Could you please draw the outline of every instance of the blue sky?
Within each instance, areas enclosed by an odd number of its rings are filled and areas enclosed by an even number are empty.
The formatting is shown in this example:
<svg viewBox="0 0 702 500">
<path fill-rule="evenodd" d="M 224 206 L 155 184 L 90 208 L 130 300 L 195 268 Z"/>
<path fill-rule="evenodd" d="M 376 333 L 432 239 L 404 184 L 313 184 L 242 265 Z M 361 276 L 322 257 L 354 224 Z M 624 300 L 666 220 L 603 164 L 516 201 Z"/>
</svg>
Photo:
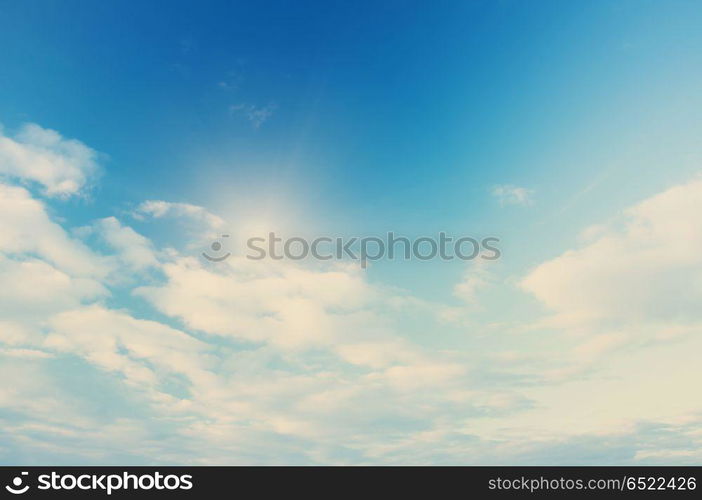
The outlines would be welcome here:
<svg viewBox="0 0 702 500">
<path fill-rule="evenodd" d="M 9 288 L 0 313 L 5 370 L 23 376 L 27 402 L 5 394 L 0 462 L 209 463 L 672 463 L 700 461 L 699 451 L 681 446 L 700 422 L 701 400 L 682 402 L 670 387 L 683 387 L 700 374 L 684 358 L 699 346 L 699 232 L 702 84 L 702 5 L 691 1 L 504 2 L 174 2 L 170 3 L 0 2 L 0 169 L 6 238 L 0 241 L 0 272 L 6 282 L 30 283 L 45 295 Z M 499 236 L 504 256 L 491 266 L 460 262 L 378 262 L 363 272 L 350 263 L 250 263 L 236 251 L 242 238 L 271 231 L 289 235 L 465 234 Z M 233 233 L 235 258 L 216 268 L 198 258 L 214 236 Z M 610 396 L 586 401 L 588 415 L 573 416 L 565 395 L 594 390 Z M 644 369 L 657 355 L 672 370 L 667 379 L 649 381 Z M 663 411 L 635 395 L 643 383 L 667 396 Z M 131 448 L 129 435 L 154 445 Z M 347 410 L 360 404 L 371 409 L 366 415 Z M 596 447 L 603 433 L 615 444 Z"/>
<path fill-rule="evenodd" d="M 92 6 L 39 2 L 30 6 L 9 3 L 2 8 L 3 77 L 0 83 L 3 122 L 9 129 L 29 120 L 77 138 L 106 155 L 106 177 L 94 202 L 106 215 L 117 205 L 153 198 L 175 198 L 221 209 L 287 211 L 275 206 L 282 197 L 299 207 L 297 217 L 323 225 L 326 231 L 379 232 L 389 228 L 414 234 L 441 230 L 489 232 L 511 230 L 514 214 L 490 211 L 489 186 L 507 183 L 539 189 L 541 201 L 530 214 L 547 219 L 557 204 L 566 205 L 583 187 L 598 181 L 597 189 L 573 203 L 569 220 L 559 231 L 572 238 L 573 216 L 584 225 L 668 184 L 684 180 L 694 169 L 687 157 L 698 154 L 694 109 L 699 103 L 699 7 L 693 2 L 679 2 L 672 7 L 651 2 L 606 2 L 577 5 L 561 2 L 448 2 L 442 6 L 396 3 L 321 6 L 314 2 L 276 2 L 264 8 L 230 2 L 175 6 L 168 14 L 156 3 L 135 7 L 108 2 Z M 272 115 L 261 128 L 255 128 L 235 106 L 273 107 Z M 673 154 L 686 164 L 667 174 L 651 158 Z M 648 139 L 651 135 L 671 138 L 666 148 Z M 625 164 L 635 164 L 637 183 L 627 182 L 633 171 Z"/>
</svg>

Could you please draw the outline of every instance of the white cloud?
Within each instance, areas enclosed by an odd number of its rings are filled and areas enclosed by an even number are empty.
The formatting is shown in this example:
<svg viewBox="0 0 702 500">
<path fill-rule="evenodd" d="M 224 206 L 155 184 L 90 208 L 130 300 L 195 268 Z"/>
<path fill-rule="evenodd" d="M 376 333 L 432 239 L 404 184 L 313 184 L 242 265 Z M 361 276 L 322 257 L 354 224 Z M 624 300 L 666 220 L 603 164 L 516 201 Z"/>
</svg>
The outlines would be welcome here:
<svg viewBox="0 0 702 500">
<path fill-rule="evenodd" d="M 50 333 L 43 344 L 45 348 L 81 355 L 100 368 L 121 373 L 128 382 L 143 389 L 158 390 L 160 377 L 172 373 L 180 373 L 196 379 L 204 375 L 199 353 L 207 349 L 207 345 L 179 331 L 157 322 L 137 319 L 123 312 L 111 310 L 95 305 L 77 309 L 64 311 L 52 317 L 49 322 Z"/>
<path fill-rule="evenodd" d="M 190 328 L 209 333 L 257 342 L 270 342 L 281 348 L 304 348 L 314 345 L 329 345 L 342 339 L 358 338 L 359 333 L 354 333 L 358 322 L 368 317 L 360 310 L 367 307 L 380 295 L 364 281 L 362 271 L 344 265 L 323 272 L 307 270 L 298 266 L 270 261 L 256 262 L 233 256 L 216 267 L 207 266 L 195 258 L 182 258 L 162 266 L 168 282 L 161 286 L 142 287 L 135 292 L 150 301 L 163 313 L 180 319 Z"/>
<path fill-rule="evenodd" d="M 385 314 L 412 302 L 367 283 L 363 272 L 352 266 L 334 266 L 319 272 L 293 265 L 256 263 L 236 258 L 216 269 L 197 260 L 172 253 L 161 257 L 150 241 L 112 218 L 98 220 L 91 231 L 102 238 L 117 254 L 103 256 L 70 235 L 46 214 L 46 208 L 24 189 L 3 185 L 0 200 L 7 209 L 0 214 L 5 239 L 0 242 L 0 274 L 7 285 L 1 292 L 0 356 L 25 363 L 63 362 L 67 359 L 83 358 L 94 370 L 112 375 L 134 394 L 143 394 L 142 409 L 154 418 L 182 419 L 175 431 L 197 457 L 225 456 L 228 449 L 246 446 L 245 454 L 264 462 L 271 456 L 260 450 L 262 442 L 279 449 L 281 435 L 301 442 L 289 455 L 305 461 L 347 432 L 363 433 L 377 423 L 398 419 L 415 425 L 420 413 L 430 420 L 441 408 L 418 407 L 414 394 L 427 394 L 439 383 L 456 391 L 467 371 L 461 363 L 443 361 L 444 355 L 430 353 L 396 336 Z M 82 457 L 105 457 L 95 448 L 106 441 L 96 430 L 111 425 L 73 417 L 72 427 L 48 419 L 34 406 L 16 406 L 26 413 L 26 426 L 4 425 L 15 434 L 10 441 L 26 449 L 66 456 L 56 442 L 77 443 L 78 431 L 92 436 L 92 442 L 80 442 Z M 207 333 L 207 342 L 159 322 L 136 318 L 126 311 L 114 310 L 104 305 L 114 283 L 110 276 L 147 267 L 163 269 L 165 282 L 140 289 L 138 296 L 148 297 L 163 313 L 183 321 L 187 328 Z M 146 204 L 144 212 L 163 217 L 170 213 L 208 220 L 207 212 L 184 204 Z M 213 335 L 226 339 L 251 340 L 260 345 L 241 351 L 211 341 Z M 157 441 L 144 453 L 160 457 L 166 456 L 166 442 Z M 43 433 L 54 436 L 47 444 L 28 437 Z M 130 423 L 148 439 L 145 421 Z M 450 402 L 448 393 L 434 393 L 431 399 Z M 371 436 L 356 439 L 356 446 L 367 447 Z M 117 450 L 123 443 L 111 437 L 108 445 Z M 173 455 L 179 461 L 188 460 L 182 452 Z M 359 409 L 351 418 L 347 404 Z M 41 238 L 28 238 L 36 230 Z M 61 407 L 63 418 L 71 412 Z"/>
<path fill-rule="evenodd" d="M 492 188 L 491 193 L 499 202 L 502 206 L 509 205 L 517 205 L 528 206 L 533 204 L 533 190 L 509 184 L 499 185 Z"/>
<path fill-rule="evenodd" d="M 0 132 L 0 176 L 31 183 L 37 183 L 43 187 L 43 192 L 48 196 L 66 197 L 78 194 L 95 175 L 98 169 L 96 152 L 84 144 L 76 140 L 63 138 L 58 132 L 43 128 L 35 124 L 25 124 L 14 137 L 5 136 Z"/>
<path fill-rule="evenodd" d="M 0 313 L 3 319 L 36 316 L 45 317 L 53 312 L 60 311 L 68 307 L 75 307 L 87 300 L 93 300 L 107 295 L 107 289 L 97 280 L 72 276 L 39 259 L 31 259 L 19 261 L 7 258 L 0 254 L 0 282 L 7 284 L 0 288 Z"/>
<path fill-rule="evenodd" d="M 33 198 L 25 188 L 0 184 L 0 252 L 11 255 L 23 254 L 37 256 L 63 271 L 75 276 L 90 277 L 106 276 L 110 269 L 107 260 L 92 251 L 83 243 L 70 237 L 62 227 L 50 218 L 43 203 Z"/>
<path fill-rule="evenodd" d="M 148 200 L 143 202 L 133 211 L 132 215 L 139 220 L 143 220 L 148 217 L 157 219 L 166 218 L 175 218 L 188 220 L 193 224 L 200 225 L 198 233 L 211 233 L 216 230 L 222 229 L 225 223 L 223 219 L 200 206 L 186 203 L 173 202 L 169 202 L 161 200 Z"/>
<path fill-rule="evenodd" d="M 156 255 L 156 251 L 151 241 L 139 234 L 131 228 L 123 225 L 114 217 L 107 217 L 96 222 L 95 227 L 99 234 L 108 244 L 113 249 L 118 252 L 118 257 L 124 266 L 137 270 L 143 270 L 150 267 L 155 267 L 159 264 Z"/>
<path fill-rule="evenodd" d="M 533 294 L 553 312 L 552 325 L 576 327 L 667 324 L 683 324 L 702 320 L 702 251 L 702 180 L 696 179 L 686 184 L 674 187 L 625 210 L 619 221 L 605 229 L 600 226 L 591 243 L 576 250 L 570 250 L 558 257 L 539 265 L 522 281 L 521 286 Z"/>
<path fill-rule="evenodd" d="M 589 231 L 590 242 L 536 268 L 521 284 L 554 312 L 549 325 L 587 333 L 565 341 L 553 333 L 512 336 L 507 353 L 504 336 L 478 340 L 471 330 L 447 332 L 433 320 L 440 307 L 373 282 L 357 267 L 332 264 L 314 269 L 287 262 L 255 262 L 235 256 L 217 266 L 171 250 L 161 252 L 150 240 L 112 217 L 99 219 L 81 240 L 23 187 L 0 185 L 0 375 L 13 382 L 0 390 L 0 404 L 18 418 L 0 415 L 0 460 L 26 456 L 88 462 L 249 463 L 543 463 L 564 457 L 571 463 L 587 461 L 595 451 L 623 462 L 693 461 L 699 458 L 699 399 L 693 383 L 701 377 L 697 358 L 702 320 L 693 305 L 700 303 L 701 180 L 651 198 L 627 211 L 620 224 Z M 137 207 L 137 218 L 181 218 L 208 230 L 222 229 L 224 222 L 201 206 L 150 200 Z M 486 269 L 472 268 L 454 290 L 455 296 L 472 305 L 481 289 L 495 282 Z M 615 349 L 627 350 L 615 363 L 597 364 L 600 358 Z M 461 350 L 458 335 L 469 337 L 470 349 Z M 632 342 L 637 334 L 647 342 Z"/>
<path fill-rule="evenodd" d="M 466 271 L 461 282 L 455 285 L 453 291 L 453 295 L 469 305 L 476 305 L 479 300 L 480 293 L 485 291 L 489 287 L 494 284 L 494 278 L 488 270 L 484 261 L 475 261 Z"/>
</svg>

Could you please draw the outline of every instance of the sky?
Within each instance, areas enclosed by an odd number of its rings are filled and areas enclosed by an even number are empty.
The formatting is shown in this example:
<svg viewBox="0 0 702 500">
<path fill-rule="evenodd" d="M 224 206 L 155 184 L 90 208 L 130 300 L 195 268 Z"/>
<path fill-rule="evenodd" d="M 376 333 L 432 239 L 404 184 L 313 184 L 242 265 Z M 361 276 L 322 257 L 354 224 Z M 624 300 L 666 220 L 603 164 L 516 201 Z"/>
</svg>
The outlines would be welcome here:
<svg viewBox="0 0 702 500">
<path fill-rule="evenodd" d="M 0 464 L 699 464 L 702 460 L 702 364 L 702 142 L 702 4 L 694 1 L 637 1 L 245 2 L 106 2 L 0 1 L 0 373 L 8 382 L 0 390 Z M 495 261 L 379 260 L 364 268 L 352 260 L 248 260 L 244 241 L 273 231 L 284 237 L 429 236 L 499 237 L 501 257 Z M 202 257 L 216 239 L 233 255 L 218 264 Z"/>
</svg>

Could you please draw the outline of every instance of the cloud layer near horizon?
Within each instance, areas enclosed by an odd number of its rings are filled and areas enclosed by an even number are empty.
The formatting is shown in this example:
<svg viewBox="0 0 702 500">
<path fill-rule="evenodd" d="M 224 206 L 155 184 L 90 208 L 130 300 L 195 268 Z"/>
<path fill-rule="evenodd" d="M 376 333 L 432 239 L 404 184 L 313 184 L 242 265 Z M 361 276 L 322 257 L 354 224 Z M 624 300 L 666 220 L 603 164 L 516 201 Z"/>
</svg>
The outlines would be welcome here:
<svg viewBox="0 0 702 500">
<path fill-rule="evenodd" d="M 608 225 L 587 230 L 583 246 L 541 263 L 518 280 L 526 301 L 536 298 L 548 311 L 521 333 L 496 331 L 500 349 L 446 349 L 411 340 L 406 324 L 416 322 L 438 337 L 446 326 L 440 319 L 449 307 L 471 317 L 469 305 L 430 304 L 396 288 L 369 281 L 365 272 L 340 262 L 316 269 L 286 262 L 253 262 L 236 256 L 217 266 L 187 253 L 193 218 L 211 230 L 227 223 L 204 208 L 182 202 L 144 201 L 132 212 L 137 217 L 157 225 L 165 216 L 184 221 L 181 245 L 161 247 L 116 217 L 97 219 L 89 227 L 73 228 L 53 215 L 61 210 L 60 199 L 84 194 L 98 168 L 92 148 L 35 125 L 26 125 L 15 137 L 0 136 L 0 372 L 13 382 L 0 389 L 2 433 L 1 461 L 8 463 L 665 463 L 700 462 L 702 402 L 694 387 L 702 371 L 691 353 L 701 352 L 702 184 L 698 178 L 640 202 Z M 447 283 L 464 302 L 476 302 L 475 286 L 507 286 L 516 280 L 478 269 L 458 283 Z M 652 361 L 660 367 L 654 378 L 649 368 Z"/>
</svg>

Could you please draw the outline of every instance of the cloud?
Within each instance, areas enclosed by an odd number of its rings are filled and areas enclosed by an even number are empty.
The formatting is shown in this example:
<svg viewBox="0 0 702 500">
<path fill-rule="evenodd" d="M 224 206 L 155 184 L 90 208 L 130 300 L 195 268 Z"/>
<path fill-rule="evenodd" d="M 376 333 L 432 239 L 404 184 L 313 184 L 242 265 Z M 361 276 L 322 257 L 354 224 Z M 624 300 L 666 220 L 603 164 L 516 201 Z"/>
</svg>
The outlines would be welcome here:
<svg viewBox="0 0 702 500">
<path fill-rule="evenodd" d="M 217 215 L 213 214 L 203 207 L 187 203 L 171 202 L 160 200 L 148 200 L 141 203 L 132 213 L 135 218 L 142 220 L 146 217 L 151 217 L 156 219 L 170 217 L 188 219 L 196 223 L 202 224 L 208 229 L 220 229 L 224 224 L 224 220 Z"/>
<path fill-rule="evenodd" d="M 251 104 L 240 104 L 229 106 L 230 113 L 235 114 L 240 114 L 247 118 L 247 119 L 256 130 L 272 117 L 277 107 L 273 102 L 264 106 L 258 106 Z"/>
<path fill-rule="evenodd" d="M 309 270 L 293 265 L 271 261 L 263 263 L 233 256 L 216 267 L 209 266 L 195 258 L 181 258 L 162 266 L 167 279 L 163 285 L 142 287 L 134 291 L 137 295 L 148 300 L 163 313 L 180 319 L 190 328 L 208 333 L 256 342 L 269 342 L 281 348 L 301 348 L 312 345 L 330 345 L 343 339 L 359 337 L 354 333 L 357 321 L 368 318 L 361 311 L 382 296 L 365 282 L 362 271 L 348 266 L 338 266 L 322 272 Z"/>
<path fill-rule="evenodd" d="M 491 272 L 487 269 L 484 261 L 475 261 L 466 271 L 462 280 L 454 286 L 453 295 L 468 305 L 477 305 L 479 299 L 480 293 L 494 284 L 494 277 Z"/>
<path fill-rule="evenodd" d="M 56 394 L 54 385 L 42 383 L 28 392 L 36 400 L 33 404 L 14 404 L 26 424 L 2 423 L 14 433 L 7 441 L 23 453 L 29 450 L 51 457 L 81 456 L 83 460 L 105 460 L 105 445 L 117 453 L 134 439 L 119 439 L 126 428 L 151 444 L 139 451 L 141 459 L 162 459 L 171 453 L 174 461 L 226 459 L 232 451 L 262 463 L 283 452 L 294 461 L 303 462 L 326 456 L 329 445 L 341 454 L 359 455 L 354 447 L 367 448 L 382 427 L 387 433 L 390 420 L 416 429 L 442 412 L 441 405 L 422 407 L 427 399 L 450 402 L 464 382 L 467 370 L 461 362 L 427 351 L 397 336 L 386 312 L 400 310 L 415 302 L 368 283 L 359 268 L 334 264 L 321 271 L 283 263 L 254 263 L 237 257 L 216 268 L 194 258 L 158 250 L 151 241 L 110 216 L 72 233 L 47 214 L 46 207 L 24 188 L 0 184 L 0 229 L 0 276 L 3 280 L 0 332 L 0 358 L 38 365 L 42 370 L 75 365 L 76 359 L 86 361 L 80 378 L 91 379 L 106 375 L 131 396 L 126 412 L 146 415 L 140 420 L 95 421 L 57 401 L 76 397 L 74 388 Z M 115 309 L 116 295 L 129 296 L 131 283 L 113 279 L 114 275 L 127 274 L 153 267 L 163 273 L 160 283 L 139 287 L 127 302 L 143 312 L 149 305 L 138 300 L 145 298 L 158 309 L 161 321 L 139 318 L 126 309 Z M 139 207 L 139 216 L 187 218 L 218 226 L 222 221 L 199 206 L 149 201 Z M 156 420 L 169 421 L 179 443 L 170 447 L 147 422 Z M 338 444 L 340 434 L 359 434 L 351 448 Z M 98 406 L 87 401 L 82 410 L 100 411 Z M 246 348 L 233 348 L 231 342 L 249 342 Z M 444 393 L 432 390 L 438 383 L 448 389 Z M 183 329 L 163 323 L 183 323 Z"/>
<path fill-rule="evenodd" d="M 41 260 L 36 259 L 14 260 L 0 255 L 0 280 L 8 285 L 0 289 L 0 312 L 4 320 L 39 314 L 43 317 L 54 312 L 60 311 L 68 307 L 74 307 L 86 300 L 96 299 L 107 295 L 107 289 L 97 280 L 72 276 Z"/>
<path fill-rule="evenodd" d="M 153 244 L 145 237 L 139 234 L 131 228 L 123 225 L 114 217 L 107 217 L 96 222 L 95 227 L 96 231 L 102 238 L 113 250 L 117 251 L 117 255 L 123 266 L 139 271 L 152 267 L 157 267 L 159 263 L 156 255 L 156 251 Z"/>
<path fill-rule="evenodd" d="M 502 206 L 509 205 L 514 205 L 529 206 L 533 204 L 533 190 L 509 184 L 499 185 L 492 188 L 491 192 L 492 196 L 496 198 Z"/>
<path fill-rule="evenodd" d="M 25 124 L 13 138 L 0 134 L 0 175 L 31 184 L 36 183 L 42 186 L 44 195 L 54 197 L 67 197 L 79 194 L 98 171 L 97 152 L 77 140 L 63 138 L 58 132 L 43 128 L 35 124 Z"/>
<path fill-rule="evenodd" d="M 176 249 L 165 249 L 114 217 L 104 217 L 77 231 L 55 216 L 25 187 L 0 183 L 0 375 L 13 382 L 0 390 L 0 462 L 99 463 L 589 463 L 595 458 L 616 463 L 694 462 L 699 459 L 700 400 L 690 396 L 699 377 L 700 327 L 699 304 L 700 180 L 655 196 L 626 211 L 618 222 L 587 233 L 587 243 L 535 268 L 520 284 L 552 311 L 549 318 L 524 335 L 507 336 L 497 328 L 489 338 L 475 334 L 475 326 L 436 324 L 436 312 L 443 307 L 374 281 L 356 267 L 332 263 L 313 267 L 291 262 L 256 262 L 234 256 L 217 266 Z M 172 218 L 208 231 L 221 230 L 225 222 L 202 206 L 153 200 L 140 204 L 133 214 L 139 220 Z M 499 282 L 481 267 L 469 269 L 453 295 L 472 306 L 482 288 Z M 601 363 L 614 350 L 627 354 Z M 567 333 L 545 331 L 546 323 Z M 16 175 L 7 182 L 29 181 Z M 636 334 L 647 342 L 631 343 Z M 656 287 L 665 292 L 656 300 Z"/>
<path fill-rule="evenodd" d="M 579 249 L 571 250 L 538 266 L 522 280 L 521 286 L 536 297 L 553 313 L 550 319 L 552 325 L 576 327 L 672 324 L 684 324 L 702 321 L 702 252 L 702 179 L 696 179 L 688 183 L 671 188 L 624 211 L 618 220 L 605 227 L 599 227 L 597 232 L 586 231 L 594 240 Z"/>
<path fill-rule="evenodd" d="M 34 197 L 24 188 L 0 184 L 0 252 L 11 255 L 30 254 L 39 257 L 58 269 L 75 276 L 88 277 L 104 277 L 110 272 L 109 261 L 93 251 L 80 241 L 70 237 L 63 227 L 49 217 L 45 205 Z"/>
<path fill-rule="evenodd" d="M 173 372 L 194 377 L 203 376 L 202 359 L 197 354 L 207 349 L 207 345 L 179 331 L 158 322 L 137 319 L 123 312 L 110 310 L 98 305 L 64 311 L 53 316 L 49 322 L 50 333 L 43 344 L 45 348 L 78 354 L 102 369 L 122 374 L 127 382 L 141 388 L 157 392 L 160 399 L 171 398 L 158 390 L 162 380 Z"/>
</svg>

